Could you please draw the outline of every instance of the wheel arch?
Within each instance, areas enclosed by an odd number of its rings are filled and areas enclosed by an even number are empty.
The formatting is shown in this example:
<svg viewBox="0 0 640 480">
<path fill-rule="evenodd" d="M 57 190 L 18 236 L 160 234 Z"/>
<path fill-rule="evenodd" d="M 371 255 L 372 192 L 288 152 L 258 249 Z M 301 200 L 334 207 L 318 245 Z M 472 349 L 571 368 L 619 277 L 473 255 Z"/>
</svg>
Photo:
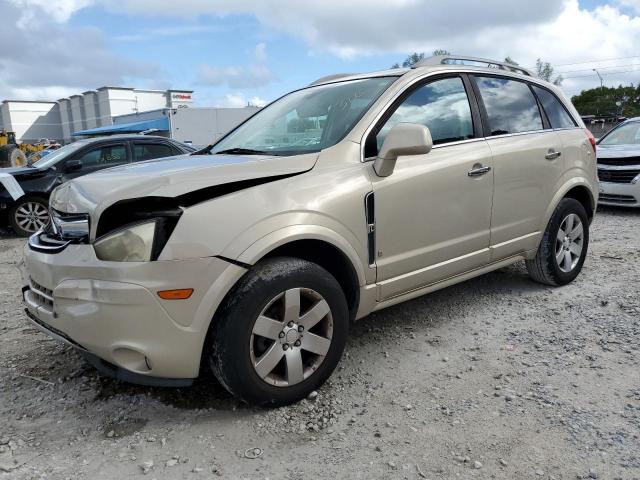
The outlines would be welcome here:
<svg viewBox="0 0 640 480">
<path fill-rule="evenodd" d="M 299 239 L 281 245 L 268 252 L 262 259 L 278 257 L 292 257 L 306 260 L 319 265 L 333 275 L 340 285 L 347 300 L 350 321 L 354 321 L 359 305 L 360 287 L 356 270 L 347 257 L 340 249 L 330 243 L 323 240 L 309 239 Z"/>
<path fill-rule="evenodd" d="M 361 258 L 351 244 L 339 234 L 331 229 L 317 225 L 296 225 L 277 230 L 263 237 L 250 246 L 236 259 L 245 264 L 253 265 L 263 259 L 278 256 L 287 256 L 304 259 L 315 263 L 323 267 L 334 276 L 342 288 L 347 298 L 351 319 L 354 320 L 360 301 L 360 287 L 366 284 L 366 276 Z"/>
<path fill-rule="evenodd" d="M 582 204 L 586 211 L 590 222 L 591 222 L 594 216 L 596 207 L 594 198 L 589 189 L 584 185 L 580 184 L 573 187 L 566 192 L 563 198 L 572 198 L 578 201 Z"/>
<path fill-rule="evenodd" d="M 540 227 L 540 232 L 544 231 L 552 215 L 560 201 L 565 198 L 573 198 L 580 202 L 585 207 L 590 223 L 593 218 L 596 208 L 596 199 L 593 194 L 592 185 L 586 179 L 579 177 L 575 177 L 565 183 L 556 193 L 549 205 L 545 214 L 544 222 Z"/>
</svg>

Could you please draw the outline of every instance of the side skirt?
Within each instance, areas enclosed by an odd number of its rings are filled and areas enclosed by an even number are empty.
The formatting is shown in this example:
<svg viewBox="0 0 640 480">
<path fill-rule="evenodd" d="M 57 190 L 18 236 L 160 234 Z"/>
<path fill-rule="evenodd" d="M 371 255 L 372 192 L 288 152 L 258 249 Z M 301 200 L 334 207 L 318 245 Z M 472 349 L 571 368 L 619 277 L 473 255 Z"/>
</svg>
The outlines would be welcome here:
<svg viewBox="0 0 640 480">
<path fill-rule="evenodd" d="M 361 290 L 361 302 L 360 309 L 356 318 L 360 319 L 371 313 L 423 295 L 476 277 L 507 266 L 513 264 L 526 258 L 526 253 L 522 253 L 486 265 L 448 278 L 440 281 L 417 288 L 380 302 L 375 301 L 378 285 L 368 285 Z"/>
</svg>

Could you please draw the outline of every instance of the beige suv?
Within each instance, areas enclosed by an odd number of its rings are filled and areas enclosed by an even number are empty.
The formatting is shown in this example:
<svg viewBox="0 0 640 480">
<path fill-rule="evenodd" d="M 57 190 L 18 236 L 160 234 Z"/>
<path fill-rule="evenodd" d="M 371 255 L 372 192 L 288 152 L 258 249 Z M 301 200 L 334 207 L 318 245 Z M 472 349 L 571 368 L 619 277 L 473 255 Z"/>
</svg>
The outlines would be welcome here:
<svg viewBox="0 0 640 480">
<path fill-rule="evenodd" d="M 50 227 L 32 236 L 25 247 L 25 299 L 29 319 L 43 331 L 78 348 L 99 369 L 125 381 L 154 385 L 188 385 L 205 369 L 211 369 L 222 384 L 241 399 L 253 404 L 282 405 L 301 399 L 325 382 L 339 362 L 351 323 L 375 311 L 522 260 L 535 280 L 550 285 L 564 285 L 578 276 L 585 258 L 598 193 L 594 141 L 572 106 L 557 88 L 516 66 L 472 58 L 433 57 L 409 69 L 327 77 L 276 100 L 210 147 L 194 154 L 119 167 L 75 179 L 59 187 L 52 195 Z"/>
</svg>

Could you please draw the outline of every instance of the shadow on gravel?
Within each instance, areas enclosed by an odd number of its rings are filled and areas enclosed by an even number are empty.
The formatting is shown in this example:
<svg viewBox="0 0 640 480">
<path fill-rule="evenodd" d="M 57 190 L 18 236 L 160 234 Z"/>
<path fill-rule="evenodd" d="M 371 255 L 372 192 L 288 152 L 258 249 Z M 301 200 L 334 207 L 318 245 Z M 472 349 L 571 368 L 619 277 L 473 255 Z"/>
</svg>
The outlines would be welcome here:
<svg viewBox="0 0 640 480">
<path fill-rule="evenodd" d="M 493 296 L 513 295 L 517 296 L 541 292 L 551 288 L 532 281 L 528 276 L 522 261 L 514 265 L 506 267 L 440 290 L 435 291 L 374 313 L 356 323 L 351 331 L 351 335 L 356 336 L 366 335 L 367 331 L 373 328 L 384 329 L 396 328 L 400 326 L 416 328 L 425 327 L 436 327 L 450 320 L 451 315 L 467 316 L 471 311 L 476 311 L 485 304 L 492 301 Z M 445 312 L 447 315 L 434 314 L 434 312 Z"/>
<path fill-rule="evenodd" d="M 640 218 L 640 208 L 626 207 L 604 206 L 598 206 L 596 213 L 596 217 L 599 215 L 606 215 L 622 217 L 635 218 Z"/>
<path fill-rule="evenodd" d="M 106 377 L 96 372 L 97 378 L 95 401 L 108 400 L 113 397 L 122 395 L 129 396 L 148 396 L 155 399 L 164 404 L 182 410 L 216 409 L 217 410 L 237 410 L 241 404 L 210 374 L 206 374 L 196 380 L 192 386 L 176 388 L 170 387 L 147 387 L 130 384 Z"/>
<path fill-rule="evenodd" d="M 11 239 L 20 238 L 13 231 L 6 228 L 0 227 L 0 239 Z"/>
</svg>

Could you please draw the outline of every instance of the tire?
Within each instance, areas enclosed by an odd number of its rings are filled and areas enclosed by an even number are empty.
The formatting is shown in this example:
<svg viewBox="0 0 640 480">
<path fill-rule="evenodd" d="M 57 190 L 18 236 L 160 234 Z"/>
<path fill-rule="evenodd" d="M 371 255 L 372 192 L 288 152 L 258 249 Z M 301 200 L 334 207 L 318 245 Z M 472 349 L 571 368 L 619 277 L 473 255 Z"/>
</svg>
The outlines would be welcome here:
<svg viewBox="0 0 640 480">
<path fill-rule="evenodd" d="M 20 167 L 26 165 L 27 161 L 25 154 L 18 147 L 9 145 L 4 147 L 0 151 L 0 168 L 5 168 Z"/>
<path fill-rule="evenodd" d="M 575 199 L 569 198 L 563 198 L 560 202 L 553 213 L 545 231 L 536 255 L 533 259 L 526 261 L 527 270 L 532 279 L 540 283 L 553 286 L 565 285 L 573 281 L 579 274 L 585 261 L 589 240 L 589 220 L 583 205 Z"/>
<path fill-rule="evenodd" d="M 43 227 L 47 225 L 49 221 L 48 202 L 44 198 L 36 197 L 20 197 L 11 207 L 8 212 L 8 221 L 14 232 L 18 235 L 24 237 L 28 237 Z"/>
<path fill-rule="evenodd" d="M 339 284 L 331 274 L 316 264 L 296 258 L 280 257 L 266 260 L 255 265 L 238 283 L 226 297 L 210 328 L 206 348 L 209 366 L 220 383 L 234 395 L 248 404 L 268 406 L 282 406 L 301 400 L 324 383 L 338 364 L 348 335 L 349 319 L 346 298 Z"/>
</svg>

